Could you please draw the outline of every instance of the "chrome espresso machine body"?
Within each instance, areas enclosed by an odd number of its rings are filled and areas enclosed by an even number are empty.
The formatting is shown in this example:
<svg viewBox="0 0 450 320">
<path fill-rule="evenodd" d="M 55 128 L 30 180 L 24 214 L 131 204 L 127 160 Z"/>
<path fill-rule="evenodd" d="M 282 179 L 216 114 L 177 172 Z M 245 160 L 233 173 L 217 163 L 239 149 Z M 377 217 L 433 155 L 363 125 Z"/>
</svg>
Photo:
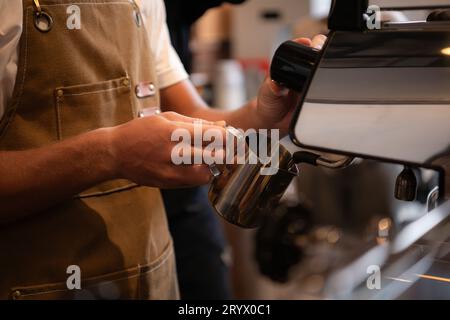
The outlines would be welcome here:
<svg viewBox="0 0 450 320">
<path fill-rule="evenodd" d="M 370 169 L 382 164 L 399 169 L 397 178 L 392 180 L 391 197 L 403 205 L 395 207 L 389 212 L 374 212 L 361 221 L 357 212 L 342 220 L 324 219 L 318 222 L 313 211 L 314 203 L 300 202 L 293 205 L 281 205 L 276 211 L 268 214 L 256 236 L 256 256 L 261 272 L 276 281 L 285 283 L 286 297 L 295 298 L 370 299 L 435 298 L 450 299 L 450 132 L 450 3 L 446 1 L 430 7 L 430 1 L 423 1 L 423 6 L 409 7 L 401 5 L 382 9 L 377 13 L 376 1 L 334 0 L 330 14 L 328 40 L 321 52 L 292 42 L 283 43 L 276 53 L 272 64 L 271 75 L 274 80 L 291 89 L 301 91 L 302 99 L 292 122 L 290 136 L 299 152 L 294 155 L 298 162 L 321 167 L 337 168 L 342 180 L 351 181 L 352 168 L 342 168 L 350 163 L 348 159 L 361 159 L 351 167 L 365 166 L 365 175 L 377 174 Z M 386 20 L 378 24 L 372 18 L 393 11 L 419 10 L 428 13 L 424 20 L 398 23 Z M 335 162 L 327 159 L 327 154 L 340 155 L 348 161 Z"/>
</svg>

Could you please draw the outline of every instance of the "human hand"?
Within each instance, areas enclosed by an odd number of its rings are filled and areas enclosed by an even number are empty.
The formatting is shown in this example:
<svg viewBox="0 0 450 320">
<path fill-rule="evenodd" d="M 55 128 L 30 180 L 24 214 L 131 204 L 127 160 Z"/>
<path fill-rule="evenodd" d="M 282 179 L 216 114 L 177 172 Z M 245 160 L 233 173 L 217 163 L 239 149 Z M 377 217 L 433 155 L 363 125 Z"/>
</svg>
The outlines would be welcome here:
<svg viewBox="0 0 450 320">
<path fill-rule="evenodd" d="M 261 86 L 257 101 L 257 114 L 259 118 L 259 122 L 264 124 L 267 129 L 281 129 L 281 136 L 287 134 L 293 113 L 298 104 L 301 96 L 296 92 L 280 86 L 268 77 Z M 321 50 L 327 38 L 322 35 L 317 35 L 312 40 L 305 38 L 296 39 L 294 41 L 300 44 Z"/>
<path fill-rule="evenodd" d="M 206 184 L 212 179 L 212 175 L 207 164 L 175 165 L 171 156 L 173 148 L 178 144 L 171 139 L 173 131 L 179 129 L 186 129 L 192 137 L 192 153 L 203 154 L 203 147 L 194 146 L 194 133 L 194 126 L 201 124 L 201 134 L 209 130 L 216 130 L 226 138 L 225 127 L 223 123 L 213 123 L 183 116 L 173 112 L 168 112 L 157 115 L 141 118 L 111 129 L 111 143 L 116 166 L 117 175 L 121 178 L 125 178 L 142 185 L 161 188 L 169 188 L 193 186 Z"/>
</svg>

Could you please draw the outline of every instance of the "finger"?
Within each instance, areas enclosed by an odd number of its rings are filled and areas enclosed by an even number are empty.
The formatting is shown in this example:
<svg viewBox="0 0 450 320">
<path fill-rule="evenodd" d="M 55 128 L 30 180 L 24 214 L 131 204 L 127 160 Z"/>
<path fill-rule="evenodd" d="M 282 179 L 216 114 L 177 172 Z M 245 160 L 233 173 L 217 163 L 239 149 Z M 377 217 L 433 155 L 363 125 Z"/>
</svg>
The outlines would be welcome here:
<svg viewBox="0 0 450 320">
<path fill-rule="evenodd" d="M 188 117 L 177 113 L 175 112 L 167 112 L 160 114 L 160 116 L 170 121 L 178 122 L 191 123 L 197 123 L 213 125 L 215 123 L 206 120 L 195 118 Z"/>
<path fill-rule="evenodd" d="M 166 112 L 159 115 L 170 121 L 181 122 L 199 124 L 203 124 L 220 126 L 225 128 L 227 125 L 226 121 L 223 120 L 219 121 L 210 121 L 198 118 L 194 118 L 182 115 L 175 112 Z"/>
<path fill-rule="evenodd" d="M 293 40 L 294 42 L 307 46 L 311 46 L 312 44 L 312 40 L 308 38 L 304 38 L 305 37 L 301 38 L 298 38 Z"/>
<path fill-rule="evenodd" d="M 270 90 L 275 97 L 284 97 L 288 95 L 289 91 L 288 89 L 280 85 L 276 82 L 270 79 L 266 79 L 266 81 L 265 86 L 270 89 Z M 307 38 L 299 38 L 292 40 L 295 42 L 309 47 L 313 44 L 311 39 Z"/>
<path fill-rule="evenodd" d="M 194 147 L 187 144 L 176 156 L 183 158 L 184 162 L 180 165 L 190 165 L 194 164 L 196 165 L 200 165 L 224 164 L 226 156 L 226 152 L 223 148 L 211 149 L 200 147 Z M 176 163 L 181 163 L 177 161 Z"/>
<path fill-rule="evenodd" d="M 217 121 L 213 123 L 214 125 L 219 126 L 225 128 L 227 127 L 227 125 L 226 121 Z"/>
<path fill-rule="evenodd" d="M 185 134 L 190 136 L 191 144 L 195 144 L 196 141 L 201 141 L 203 146 L 211 143 L 211 141 L 207 139 L 204 139 L 205 136 L 212 137 L 215 139 L 220 139 L 224 145 L 226 141 L 226 131 L 225 127 L 214 125 L 196 123 L 192 124 L 193 123 L 177 122 L 173 122 L 173 123 L 177 129 L 182 129 L 186 130 Z"/>
<path fill-rule="evenodd" d="M 327 37 L 323 35 L 316 35 L 312 40 L 308 38 L 298 38 L 293 40 L 293 41 L 303 45 L 312 47 L 319 50 L 323 47 L 327 39 Z M 288 89 L 269 79 L 269 80 L 266 84 L 267 86 L 276 97 L 284 97 L 288 95 L 289 91 Z"/>
<path fill-rule="evenodd" d="M 327 37 L 323 35 L 319 34 L 320 35 L 316 35 L 312 40 L 312 42 L 311 46 L 316 49 L 321 50 L 323 47 L 327 39 Z"/>
<path fill-rule="evenodd" d="M 279 97 L 286 97 L 289 91 L 288 89 L 280 85 L 276 82 L 268 78 L 267 80 L 266 78 L 266 85 L 271 91 L 274 96 Z"/>
<path fill-rule="evenodd" d="M 212 180 L 213 176 L 209 168 L 209 166 L 205 165 L 193 165 L 191 166 L 181 166 L 176 169 L 177 175 L 179 175 L 182 184 L 186 184 L 192 186 L 199 186 L 208 184 Z"/>
<path fill-rule="evenodd" d="M 203 150 L 203 160 L 204 164 L 211 165 L 221 165 L 225 163 L 226 157 L 226 151 L 225 149 L 211 150 L 205 149 L 207 150 Z"/>
</svg>

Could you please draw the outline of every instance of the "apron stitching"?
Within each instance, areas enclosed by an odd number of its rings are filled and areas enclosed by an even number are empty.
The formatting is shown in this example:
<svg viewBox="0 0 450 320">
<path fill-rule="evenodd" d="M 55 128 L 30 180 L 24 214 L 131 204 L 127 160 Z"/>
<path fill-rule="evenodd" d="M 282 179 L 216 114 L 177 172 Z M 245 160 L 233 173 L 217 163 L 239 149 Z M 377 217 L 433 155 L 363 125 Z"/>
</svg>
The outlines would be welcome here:
<svg viewBox="0 0 450 320">
<path fill-rule="evenodd" d="M 62 127 L 61 112 L 60 103 L 62 102 L 62 98 L 61 97 L 57 97 L 56 100 L 56 110 L 55 110 L 57 121 L 57 136 L 58 140 L 62 140 Z"/>
<path fill-rule="evenodd" d="M 173 251 L 172 241 L 169 241 L 169 244 L 164 248 L 163 252 L 159 257 L 155 259 L 155 265 L 146 270 L 145 266 L 139 264 L 135 267 L 124 270 L 126 272 L 133 272 L 128 270 L 136 269 L 136 273 L 129 275 L 120 277 L 112 280 L 100 281 L 96 284 L 90 285 L 84 288 L 88 289 L 97 286 L 103 283 L 105 284 L 119 281 L 127 279 L 133 279 L 152 272 L 156 270 L 162 266 L 167 260 L 171 258 Z M 24 293 L 23 296 L 31 296 L 38 295 L 55 292 L 64 292 L 69 289 L 46 289 L 48 290 L 38 292 Z M 16 287 L 11 289 L 13 292 L 17 290 L 26 292 L 27 288 Z M 141 290 L 140 281 L 138 281 L 138 291 L 141 296 L 140 288 Z M 64 285 L 64 282 L 62 282 L 55 285 Z M 152 266 L 151 262 L 148 266 Z"/>
<path fill-rule="evenodd" d="M 151 98 L 156 100 L 156 105 L 160 107 L 160 102 L 159 83 L 157 75 L 154 80 L 154 84 L 156 89 L 156 95 Z M 142 27 L 138 29 L 138 33 L 143 31 L 146 38 L 147 39 L 148 39 L 148 35 L 149 33 L 147 29 L 147 25 L 144 16 L 143 17 Z M 156 75 L 157 73 L 155 65 L 150 66 L 150 67 L 153 71 L 151 72 Z M 152 45 L 150 41 L 148 41 L 148 44 L 150 51 L 153 50 Z"/>
<path fill-rule="evenodd" d="M 74 88 L 78 89 L 82 89 L 86 87 L 90 87 L 93 85 L 103 85 L 107 84 L 116 85 L 116 87 L 120 87 L 124 85 L 117 84 L 115 83 L 120 83 L 124 80 L 130 78 L 128 74 L 126 72 L 125 75 L 115 79 L 101 81 L 93 83 L 84 84 L 80 84 L 71 86 L 61 86 L 56 88 L 55 91 L 62 89 L 64 92 L 70 89 L 74 89 Z"/>
<path fill-rule="evenodd" d="M 107 191 L 101 192 L 96 192 L 85 194 L 81 194 L 74 197 L 74 199 L 83 199 L 101 196 L 105 195 L 109 195 L 115 193 L 123 191 L 125 191 L 140 187 L 139 185 L 132 183 L 125 186 L 112 189 Z"/>
<path fill-rule="evenodd" d="M 148 273 L 152 272 L 159 268 L 163 264 L 170 258 L 173 252 L 173 242 L 174 241 L 170 240 L 159 257 L 155 259 L 156 260 L 148 265 L 148 269 L 144 271 L 145 274 Z"/>
<path fill-rule="evenodd" d="M 21 296 L 28 297 L 38 295 L 47 294 L 47 293 L 64 292 L 68 290 L 69 289 L 53 289 L 55 290 L 50 290 L 37 292 L 27 293 L 22 293 Z M 13 292 L 18 290 L 19 291 L 23 292 L 22 291 L 19 287 L 18 289 L 14 289 L 12 290 Z"/>
<path fill-rule="evenodd" d="M 102 284 L 106 284 L 108 283 L 115 282 L 128 279 L 133 279 L 139 276 L 140 276 L 139 272 L 138 274 L 135 274 L 128 276 L 121 277 L 113 280 L 109 280 L 97 283 L 95 286 L 95 284 L 85 287 L 85 289 L 93 288 L 93 287 L 98 286 Z M 71 291 L 68 289 L 48 289 L 48 290 L 36 292 L 27 293 L 23 293 L 22 296 L 26 296 L 24 297 L 39 295 L 50 293 L 58 292 L 62 292 Z M 19 288 L 15 288 L 12 290 L 13 292 L 17 290 L 21 291 L 24 289 Z M 61 283 L 62 286 L 65 283 Z M 84 289 L 80 289 L 83 290 L 85 290 Z"/>
<path fill-rule="evenodd" d="M 131 110 L 130 110 L 132 118 L 136 118 L 139 113 L 137 104 L 135 104 L 132 98 L 132 89 L 131 91 L 132 85 L 132 81 L 130 77 L 130 88 L 129 101 L 131 106 Z"/>
<path fill-rule="evenodd" d="M 28 40 L 29 34 L 28 30 L 29 22 L 28 24 L 29 18 L 29 9 L 27 9 L 26 12 L 26 16 L 25 31 L 24 29 L 25 34 L 25 38 L 24 59 L 24 66 L 20 88 L 18 99 L 18 103 L 16 107 L 17 108 L 20 106 L 22 98 L 25 81 L 28 69 Z"/>
<path fill-rule="evenodd" d="M 98 94 L 100 93 L 114 91 L 119 90 L 125 88 L 129 88 L 124 86 L 118 86 L 120 87 L 106 89 L 89 92 L 78 93 L 70 94 L 64 94 L 64 96 L 80 96 L 94 94 Z"/>
<path fill-rule="evenodd" d="M 150 268 L 143 273 L 144 274 L 150 273 L 160 268 L 171 256 L 172 250 L 168 250 L 168 252 L 164 254 L 163 253 L 163 257 L 165 254 L 165 257 L 154 266 Z M 172 243 L 171 244 L 172 246 Z"/>
<path fill-rule="evenodd" d="M 73 2 L 67 1 L 67 3 L 50 4 L 42 5 L 41 6 L 42 8 L 46 8 L 62 6 L 73 5 L 82 5 L 80 6 L 87 5 L 130 5 L 132 4 L 127 1 L 121 2 Z M 31 6 L 30 6 L 26 8 L 28 9 L 33 7 Z"/>
<path fill-rule="evenodd" d="M 129 75 L 128 71 L 126 71 L 126 76 L 125 74 L 126 79 L 129 79 L 129 84 L 127 88 L 129 89 L 129 93 L 128 97 L 131 108 L 130 113 L 132 119 L 136 118 L 138 114 L 139 114 L 136 106 L 132 98 L 133 79 Z"/>
<path fill-rule="evenodd" d="M 138 264 L 138 275 L 139 277 L 137 285 L 137 289 L 138 299 L 141 299 L 142 295 L 141 289 L 142 290 L 141 286 L 142 276 L 142 271 L 141 271 L 142 269 L 140 264 Z"/>
<path fill-rule="evenodd" d="M 25 30 L 24 32 L 26 33 L 25 40 L 24 64 L 24 68 L 22 76 L 22 82 L 20 87 L 19 96 L 19 104 L 21 103 L 23 92 L 26 77 L 28 69 L 28 40 L 29 34 L 28 30 L 29 22 L 28 24 L 29 18 L 29 14 L 28 16 L 29 9 L 27 9 L 26 14 L 26 19 Z"/>
</svg>

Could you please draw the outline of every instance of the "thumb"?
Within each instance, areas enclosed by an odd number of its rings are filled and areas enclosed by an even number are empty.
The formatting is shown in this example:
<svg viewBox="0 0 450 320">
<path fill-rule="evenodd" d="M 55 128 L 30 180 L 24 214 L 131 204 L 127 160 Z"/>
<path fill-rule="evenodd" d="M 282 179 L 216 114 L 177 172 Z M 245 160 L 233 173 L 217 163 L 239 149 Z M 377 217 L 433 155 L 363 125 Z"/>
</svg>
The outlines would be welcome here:
<svg viewBox="0 0 450 320">
<path fill-rule="evenodd" d="M 271 92 L 275 97 L 284 97 L 288 95 L 289 91 L 287 88 L 281 86 L 274 81 L 269 78 L 267 78 L 266 81 L 267 82 L 266 86 Z"/>
<path fill-rule="evenodd" d="M 276 123 L 282 120 L 289 110 L 289 90 L 286 88 L 280 86 L 273 81 L 268 77 L 264 82 L 259 92 L 257 104 L 259 113 L 263 118 L 265 120 Z"/>
</svg>

